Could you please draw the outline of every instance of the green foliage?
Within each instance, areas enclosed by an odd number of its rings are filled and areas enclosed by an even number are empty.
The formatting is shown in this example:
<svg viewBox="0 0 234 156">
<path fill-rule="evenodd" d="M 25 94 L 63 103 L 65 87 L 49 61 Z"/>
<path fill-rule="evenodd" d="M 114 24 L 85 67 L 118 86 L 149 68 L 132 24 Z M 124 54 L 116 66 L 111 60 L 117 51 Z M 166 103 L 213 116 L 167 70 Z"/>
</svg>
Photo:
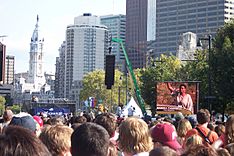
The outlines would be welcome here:
<svg viewBox="0 0 234 156">
<path fill-rule="evenodd" d="M 195 52 L 195 60 L 189 61 L 188 61 L 182 65 L 182 67 L 178 73 L 178 75 L 177 76 L 179 81 L 199 81 L 200 102 L 200 107 L 205 107 L 205 99 L 204 97 L 208 95 L 208 74 L 208 62 L 207 58 L 208 54 L 208 50 L 202 50 L 204 51 L 199 50 Z"/>
<path fill-rule="evenodd" d="M 160 59 L 152 60 L 151 65 L 152 63 L 152 66 L 141 70 L 141 78 L 140 76 L 141 86 L 140 84 L 141 92 L 142 96 L 145 101 L 146 104 L 150 105 L 152 112 L 152 114 L 155 114 L 155 105 L 156 107 L 155 100 L 156 96 L 155 98 L 156 93 L 155 86 L 157 81 L 168 81 L 175 80 L 176 78 L 176 74 L 180 68 L 181 66 L 181 62 L 174 56 L 169 56 L 161 55 Z"/>
<path fill-rule="evenodd" d="M 220 102 L 226 105 L 227 104 L 233 102 L 234 96 L 233 97 L 234 87 L 234 20 L 231 21 L 231 22 L 224 25 L 224 27 L 220 28 L 218 31 L 213 43 L 213 50 L 210 56 L 211 60 L 210 61 L 212 77 L 212 92 L 217 98 L 218 99 L 222 101 Z"/>
<path fill-rule="evenodd" d="M 9 107 L 12 111 L 15 115 L 16 114 L 20 113 L 21 109 L 21 108 L 20 104 L 14 104 L 13 106 Z"/>
<path fill-rule="evenodd" d="M 0 97 L 0 112 L 2 115 L 5 108 L 5 104 L 6 102 L 5 97 L 1 96 Z"/>
<path fill-rule="evenodd" d="M 120 89 L 120 103 L 126 104 L 126 83 L 125 79 L 126 79 L 120 71 L 116 70 L 115 71 L 115 76 L 114 85 L 111 90 L 107 90 L 104 82 L 105 80 L 105 74 L 104 70 L 96 70 L 92 72 L 91 72 L 84 76 L 83 81 L 83 88 L 81 91 L 80 96 L 80 100 L 83 101 L 87 100 L 89 96 L 90 97 L 94 97 L 98 100 L 96 101 L 102 101 L 102 103 L 110 109 L 114 107 L 114 105 L 117 105 L 118 103 L 119 91 Z M 121 76 L 121 80 L 120 78 Z"/>
</svg>

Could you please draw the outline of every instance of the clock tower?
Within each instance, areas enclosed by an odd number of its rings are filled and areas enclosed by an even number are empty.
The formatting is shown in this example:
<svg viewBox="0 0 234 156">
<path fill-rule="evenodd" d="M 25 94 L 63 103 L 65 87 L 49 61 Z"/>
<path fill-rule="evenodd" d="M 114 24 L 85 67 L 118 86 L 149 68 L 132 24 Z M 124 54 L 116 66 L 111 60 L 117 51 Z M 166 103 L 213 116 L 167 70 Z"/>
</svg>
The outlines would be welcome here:
<svg viewBox="0 0 234 156">
<path fill-rule="evenodd" d="M 43 67 L 43 58 L 44 60 L 43 51 L 44 39 L 39 39 L 39 29 L 38 31 L 39 25 L 38 27 L 39 18 L 37 14 L 37 21 L 31 38 L 30 49 L 30 53 L 29 51 L 30 56 L 29 63 L 28 83 L 33 83 L 34 85 L 34 89 L 36 90 L 40 90 L 41 86 L 42 86 L 46 83 L 45 79 Z"/>
</svg>

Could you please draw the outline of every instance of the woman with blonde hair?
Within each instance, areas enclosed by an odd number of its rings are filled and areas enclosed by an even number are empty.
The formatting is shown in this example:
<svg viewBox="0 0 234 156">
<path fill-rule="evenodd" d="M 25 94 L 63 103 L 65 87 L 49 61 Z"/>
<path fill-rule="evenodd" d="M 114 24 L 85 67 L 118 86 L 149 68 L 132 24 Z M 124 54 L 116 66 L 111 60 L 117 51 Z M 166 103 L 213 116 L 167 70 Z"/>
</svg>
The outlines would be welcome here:
<svg viewBox="0 0 234 156">
<path fill-rule="evenodd" d="M 197 134 L 195 134 L 193 135 L 188 138 L 187 139 L 185 142 L 184 147 L 185 145 L 185 149 L 188 149 L 192 146 L 200 144 L 203 144 L 202 140 L 203 141 L 201 137 Z"/>
<path fill-rule="evenodd" d="M 118 145 L 121 151 L 123 152 L 124 156 L 134 156 L 141 155 L 148 156 L 150 151 L 152 150 L 153 146 L 152 140 L 150 136 L 148 126 L 142 119 L 134 117 L 130 117 L 121 123 L 121 124 L 119 128 L 119 140 Z"/>
<path fill-rule="evenodd" d="M 225 133 L 220 136 L 218 140 L 217 140 L 212 144 L 212 148 L 213 146 L 216 150 L 217 149 L 220 147 L 224 147 L 229 144 L 232 143 L 234 143 L 234 115 L 230 115 L 227 120 L 225 126 Z"/>
<path fill-rule="evenodd" d="M 192 129 L 191 123 L 186 119 L 181 119 L 178 124 L 177 129 L 177 135 L 178 135 L 177 140 L 183 147 L 185 143 L 185 137 L 188 131 Z"/>
</svg>

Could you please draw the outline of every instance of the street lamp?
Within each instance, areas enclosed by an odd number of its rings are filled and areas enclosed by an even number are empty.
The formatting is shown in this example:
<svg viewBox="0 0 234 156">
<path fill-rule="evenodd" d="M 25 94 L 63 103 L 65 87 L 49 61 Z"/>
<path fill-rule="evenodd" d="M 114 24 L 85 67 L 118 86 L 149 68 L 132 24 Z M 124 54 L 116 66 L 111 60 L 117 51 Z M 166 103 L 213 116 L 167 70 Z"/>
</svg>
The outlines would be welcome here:
<svg viewBox="0 0 234 156">
<path fill-rule="evenodd" d="M 211 71 L 210 69 L 211 63 L 210 64 L 211 59 L 210 61 L 211 56 L 210 58 L 211 52 L 211 48 L 212 36 L 210 35 L 209 34 L 208 38 L 199 38 L 197 43 L 197 47 L 201 47 L 202 46 L 201 41 L 201 40 L 205 40 L 208 41 L 208 96 L 205 97 L 209 100 L 208 101 L 209 110 L 210 112 L 212 111 L 211 108 L 212 110 L 210 100 L 211 99 L 215 98 L 213 97 L 215 96 L 211 96 Z"/>
<path fill-rule="evenodd" d="M 121 84 L 119 84 L 118 89 L 118 105 L 120 105 L 120 93 L 121 85 L 120 87 Z M 123 76 L 120 76 L 120 79 L 119 79 L 122 84 L 122 77 Z"/>
</svg>

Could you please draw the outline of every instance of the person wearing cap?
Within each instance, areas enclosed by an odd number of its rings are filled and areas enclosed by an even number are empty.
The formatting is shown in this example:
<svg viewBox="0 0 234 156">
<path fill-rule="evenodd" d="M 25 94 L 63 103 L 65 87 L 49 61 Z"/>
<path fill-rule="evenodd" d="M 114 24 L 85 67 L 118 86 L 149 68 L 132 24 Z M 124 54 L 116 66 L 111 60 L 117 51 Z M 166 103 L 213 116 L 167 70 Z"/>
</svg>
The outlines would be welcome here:
<svg viewBox="0 0 234 156">
<path fill-rule="evenodd" d="M 32 132 L 36 134 L 36 123 L 32 116 L 30 114 L 23 112 L 22 112 L 18 114 L 13 117 L 9 125 L 11 125 L 20 126 L 30 130 Z"/>
<path fill-rule="evenodd" d="M 43 127 L 43 121 L 40 116 L 35 116 L 37 115 L 33 116 L 34 121 L 35 119 L 36 125 L 36 132 L 35 132 L 38 137 L 39 137 L 40 133 L 41 135 L 41 130 Z"/>
<path fill-rule="evenodd" d="M 151 132 L 151 136 L 153 140 L 154 144 L 154 148 L 156 148 L 162 146 L 167 146 L 176 151 L 178 154 L 181 153 L 182 148 L 181 146 L 177 140 L 177 134 L 175 129 L 172 124 L 166 123 L 161 123 L 159 124 L 158 124 L 153 128 Z"/>
</svg>

